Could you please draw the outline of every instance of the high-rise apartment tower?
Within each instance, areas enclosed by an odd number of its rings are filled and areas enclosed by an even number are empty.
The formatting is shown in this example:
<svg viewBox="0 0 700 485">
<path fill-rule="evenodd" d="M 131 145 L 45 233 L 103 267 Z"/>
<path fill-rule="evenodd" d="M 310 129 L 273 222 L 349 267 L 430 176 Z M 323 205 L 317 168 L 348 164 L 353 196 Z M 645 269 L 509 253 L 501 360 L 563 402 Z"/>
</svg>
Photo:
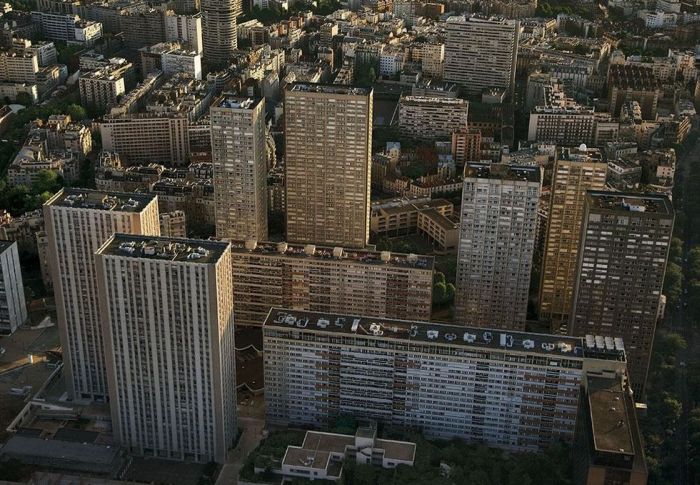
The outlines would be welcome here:
<svg viewBox="0 0 700 485">
<path fill-rule="evenodd" d="M 227 67 L 237 47 L 237 16 L 242 13 L 242 5 L 240 0 L 205 0 L 201 1 L 202 24 L 203 56 L 204 62 L 209 68 L 216 67 Z"/>
<path fill-rule="evenodd" d="M 647 375 L 657 320 L 674 219 L 672 204 L 664 195 L 590 191 L 586 194 L 573 305 L 570 320 L 570 334 L 577 336 L 592 334 L 622 338 L 626 349 L 631 384 L 634 391 L 642 394 Z"/>
<path fill-rule="evenodd" d="M 296 243 L 309 243 L 357 248 L 363 248 L 368 243 L 370 223 L 370 195 L 373 93 L 371 89 L 334 85 L 295 83 L 288 86 L 285 93 L 285 151 L 287 220 L 287 240 Z"/>
<path fill-rule="evenodd" d="M 518 21 L 475 16 L 454 16 L 447 19 L 446 28 L 444 79 L 459 84 L 470 94 L 480 95 L 485 88 L 501 88 L 511 93 L 514 85 L 520 26 Z"/>
<path fill-rule="evenodd" d="M 101 247 L 97 254 L 97 264 L 113 431 L 120 444 L 137 454 L 181 460 L 224 462 L 236 435 L 236 398 L 234 329 L 230 250 L 227 243 L 210 241 L 137 236 L 116 234 Z"/>
<path fill-rule="evenodd" d="M 549 215 L 545 243 L 539 295 L 539 319 L 551 322 L 551 332 L 556 333 L 565 331 L 571 309 L 573 290 L 575 284 L 584 202 L 587 190 L 601 190 L 605 188 L 607 165 L 602 159 L 600 152 L 582 146 L 578 148 L 562 148 L 558 155 L 554 167 Z"/>
<path fill-rule="evenodd" d="M 537 212 L 540 190 L 540 167 L 526 167 L 492 164 L 471 163 L 465 167 L 461 209 L 461 225 L 457 264 L 455 302 L 455 322 L 467 325 L 516 330 L 525 330 L 529 288 L 536 234 Z"/>
<path fill-rule="evenodd" d="M 106 400 L 108 396 L 103 348 L 103 335 L 100 320 L 94 253 L 116 232 L 151 235 L 158 235 L 160 230 L 157 196 L 134 193 L 114 193 L 82 189 L 66 188 L 47 201 L 44 207 L 44 219 L 49 242 L 48 253 L 55 290 L 59 333 L 65 366 L 66 380 L 70 396 L 76 399 Z"/>
<path fill-rule="evenodd" d="M 265 106 L 264 99 L 237 98 L 225 96 L 210 109 L 214 192 L 216 205 L 216 237 L 234 239 L 267 239 L 267 172 Z"/>
</svg>

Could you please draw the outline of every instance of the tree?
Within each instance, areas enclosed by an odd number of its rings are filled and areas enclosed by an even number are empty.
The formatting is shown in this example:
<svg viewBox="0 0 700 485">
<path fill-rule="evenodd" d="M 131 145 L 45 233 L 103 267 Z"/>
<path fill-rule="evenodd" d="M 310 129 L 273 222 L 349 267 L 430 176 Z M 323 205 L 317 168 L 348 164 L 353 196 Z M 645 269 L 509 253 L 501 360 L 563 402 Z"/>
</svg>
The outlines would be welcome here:
<svg viewBox="0 0 700 485">
<path fill-rule="evenodd" d="M 669 252 L 669 260 L 677 264 L 681 262 L 683 251 L 683 242 L 679 237 L 675 237 L 671 239 L 671 244 Z"/>
<path fill-rule="evenodd" d="M 59 176 L 57 172 L 50 170 L 42 170 L 38 172 L 36 181 L 32 185 L 32 191 L 34 194 L 55 193 L 63 186 L 63 179 Z"/>
<path fill-rule="evenodd" d="M 679 303 L 682 294 L 683 276 L 681 267 L 677 264 L 672 262 L 669 262 L 666 270 L 664 282 L 664 289 L 663 291 L 667 298 L 668 305 L 675 306 Z"/>
<path fill-rule="evenodd" d="M 72 120 L 77 121 L 83 120 L 88 117 L 87 112 L 83 107 L 77 104 L 70 104 L 66 110 L 67 114 L 70 115 Z"/>
<path fill-rule="evenodd" d="M 18 92 L 16 98 L 16 102 L 21 105 L 26 106 L 30 106 L 33 102 L 33 100 L 30 94 L 25 92 Z"/>
<path fill-rule="evenodd" d="M 433 304 L 439 305 L 443 303 L 446 297 L 447 288 L 445 282 L 439 282 L 433 285 L 433 293 L 432 298 Z"/>
</svg>

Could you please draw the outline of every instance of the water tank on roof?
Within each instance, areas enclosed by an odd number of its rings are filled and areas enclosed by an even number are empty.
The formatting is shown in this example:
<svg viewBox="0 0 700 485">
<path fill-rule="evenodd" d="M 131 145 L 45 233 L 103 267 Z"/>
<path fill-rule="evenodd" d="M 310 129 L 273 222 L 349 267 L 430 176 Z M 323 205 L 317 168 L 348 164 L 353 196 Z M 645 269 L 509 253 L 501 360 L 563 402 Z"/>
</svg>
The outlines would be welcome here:
<svg viewBox="0 0 700 485">
<path fill-rule="evenodd" d="M 307 255 L 312 256 L 314 255 L 316 250 L 316 246 L 314 245 L 309 244 L 304 247 L 304 251 Z"/>
<path fill-rule="evenodd" d="M 382 262 L 389 262 L 391 258 L 391 252 L 389 251 L 381 251 L 380 256 Z"/>
<path fill-rule="evenodd" d="M 245 241 L 245 247 L 246 249 L 251 251 L 256 249 L 257 245 L 257 241 L 254 239 L 249 239 Z"/>
<path fill-rule="evenodd" d="M 284 242 L 279 242 L 277 245 L 277 251 L 280 253 L 284 253 L 287 251 L 288 247 L 288 243 Z"/>
</svg>

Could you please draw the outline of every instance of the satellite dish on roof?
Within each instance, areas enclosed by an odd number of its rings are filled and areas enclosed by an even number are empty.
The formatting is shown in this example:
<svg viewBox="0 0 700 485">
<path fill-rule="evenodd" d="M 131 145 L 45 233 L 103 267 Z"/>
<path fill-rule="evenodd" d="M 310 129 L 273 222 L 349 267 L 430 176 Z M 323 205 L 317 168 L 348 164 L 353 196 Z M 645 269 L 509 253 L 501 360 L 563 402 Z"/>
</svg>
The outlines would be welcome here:
<svg viewBox="0 0 700 485">
<path fill-rule="evenodd" d="M 587 147 L 585 143 L 582 143 L 579 147 L 579 151 L 585 152 L 586 150 L 587 152 Z"/>
</svg>

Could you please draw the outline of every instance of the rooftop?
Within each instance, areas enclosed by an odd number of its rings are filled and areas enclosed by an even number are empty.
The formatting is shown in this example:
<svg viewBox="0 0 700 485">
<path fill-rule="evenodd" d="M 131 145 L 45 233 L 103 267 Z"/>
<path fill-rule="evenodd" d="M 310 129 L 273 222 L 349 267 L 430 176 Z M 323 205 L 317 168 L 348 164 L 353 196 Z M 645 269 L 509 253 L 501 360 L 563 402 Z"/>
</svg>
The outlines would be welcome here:
<svg viewBox="0 0 700 485">
<path fill-rule="evenodd" d="M 420 211 L 420 213 L 427 217 L 444 230 L 446 231 L 457 230 L 460 226 L 459 222 L 451 218 L 444 215 L 439 211 L 433 208 L 429 208 Z"/>
<path fill-rule="evenodd" d="M 468 163 L 464 169 L 464 177 L 494 179 L 533 182 L 540 182 L 541 171 L 539 167 L 510 165 L 502 164 L 474 163 Z"/>
<path fill-rule="evenodd" d="M 147 194 L 133 193 L 110 192 L 76 188 L 65 188 L 45 203 L 49 206 L 68 207 L 79 209 L 85 209 L 128 212 L 139 212 L 152 201 L 155 200 L 155 196 Z"/>
<path fill-rule="evenodd" d="M 468 106 L 468 101 L 460 98 L 451 98 L 443 97 L 410 95 L 402 97 L 400 101 L 401 104 L 436 104 L 451 105 Z"/>
<path fill-rule="evenodd" d="M 224 95 L 217 103 L 217 107 L 232 109 L 253 109 L 259 105 L 261 101 L 261 98 L 238 97 Z"/>
<path fill-rule="evenodd" d="M 99 249 L 98 253 L 103 255 L 118 256 L 133 258 L 154 259 L 163 261 L 196 263 L 201 264 L 212 264 L 217 262 L 227 249 L 229 243 L 207 240 L 201 240 L 135 235 L 117 233 L 111 238 Z"/>
<path fill-rule="evenodd" d="M 320 84 L 314 83 L 294 82 L 287 89 L 288 91 L 297 92 L 313 92 L 325 94 L 356 95 L 367 96 L 371 94 L 372 90 L 371 88 L 356 87 L 352 86 Z"/>
<path fill-rule="evenodd" d="M 16 241 L 4 240 L 0 240 L 0 254 L 2 254 L 14 244 L 16 244 Z"/>
<path fill-rule="evenodd" d="M 589 335 L 584 338 L 565 336 L 508 331 L 424 322 L 389 319 L 272 308 L 265 321 L 263 328 L 280 327 L 322 333 L 335 333 L 382 339 L 403 340 L 419 343 L 423 342 L 465 347 L 477 350 L 521 351 L 526 353 L 578 359 L 585 358 L 626 361 L 623 340 Z"/>
<path fill-rule="evenodd" d="M 641 212 L 672 216 L 674 213 L 671 202 L 667 196 L 659 194 L 645 194 L 622 192 L 589 191 L 586 197 L 589 205 L 596 208 L 616 212 Z"/>
<path fill-rule="evenodd" d="M 408 266 L 420 269 L 432 270 L 434 265 L 434 258 L 430 256 L 358 249 L 347 249 L 340 247 L 295 244 L 283 242 L 260 242 L 252 240 L 244 241 L 231 241 L 232 253 L 236 254 L 255 253 L 263 255 L 277 256 L 282 255 L 293 258 L 311 258 L 319 260 L 343 260 L 358 264 L 389 265 L 403 267 Z"/>
<path fill-rule="evenodd" d="M 630 428 L 630 419 L 626 411 L 624 392 L 620 380 L 594 377 L 588 376 L 588 395 L 594 446 L 597 451 L 601 451 L 634 455 L 635 451 Z"/>
</svg>

